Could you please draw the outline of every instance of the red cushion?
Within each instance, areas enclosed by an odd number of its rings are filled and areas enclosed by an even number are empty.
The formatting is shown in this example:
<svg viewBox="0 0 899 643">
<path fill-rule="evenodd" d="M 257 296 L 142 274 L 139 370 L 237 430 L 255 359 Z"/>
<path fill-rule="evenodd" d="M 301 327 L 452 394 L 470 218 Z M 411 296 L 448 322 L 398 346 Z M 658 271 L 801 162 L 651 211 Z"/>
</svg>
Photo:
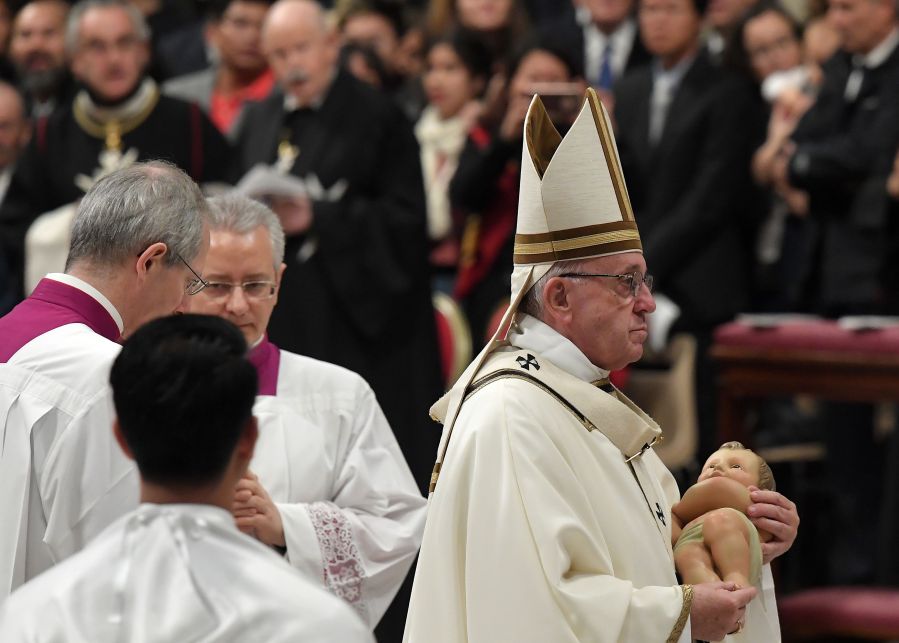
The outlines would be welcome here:
<svg viewBox="0 0 899 643">
<path fill-rule="evenodd" d="M 772 328 L 755 328 L 739 322 L 732 322 L 721 326 L 715 330 L 715 342 L 721 345 L 744 346 L 772 349 L 811 350 L 823 350 L 841 352 L 866 353 L 899 353 L 899 328 L 892 328 L 863 331 L 851 331 L 840 328 L 834 321 L 815 321 L 787 324 Z"/>
<path fill-rule="evenodd" d="M 798 639 L 822 636 L 850 636 L 874 639 L 889 639 L 899 637 L 899 590 L 855 587 L 834 587 L 808 590 L 778 598 L 778 608 L 784 637 Z"/>
</svg>

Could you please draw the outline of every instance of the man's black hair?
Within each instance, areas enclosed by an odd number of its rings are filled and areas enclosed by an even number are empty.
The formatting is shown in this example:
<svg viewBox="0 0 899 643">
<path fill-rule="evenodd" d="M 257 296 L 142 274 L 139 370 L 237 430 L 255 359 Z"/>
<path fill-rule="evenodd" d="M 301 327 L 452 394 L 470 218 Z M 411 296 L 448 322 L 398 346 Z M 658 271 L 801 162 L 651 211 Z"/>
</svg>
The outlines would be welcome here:
<svg viewBox="0 0 899 643">
<path fill-rule="evenodd" d="M 251 414 L 257 390 L 257 373 L 247 358 L 247 346 L 243 335 L 233 324 L 217 317 L 204 315 L 176 315 L 152 321 L 140 328 L 126 341 L 111 370 L 110 379 L 119 425 L 143 479 L 156 484 L 201 485 L 216 482 L 221 478 Z"/>
<path fill-rule="evenodd" d="M 207 20 L 214 22 L 219 22 L 232 3 L 239 1 L 255 4 L 262 4 L 268 6 L 272 5 L 275 0 L 209 0 L 205 3 L 206 7 L 205 13 Z"/>
</svg>

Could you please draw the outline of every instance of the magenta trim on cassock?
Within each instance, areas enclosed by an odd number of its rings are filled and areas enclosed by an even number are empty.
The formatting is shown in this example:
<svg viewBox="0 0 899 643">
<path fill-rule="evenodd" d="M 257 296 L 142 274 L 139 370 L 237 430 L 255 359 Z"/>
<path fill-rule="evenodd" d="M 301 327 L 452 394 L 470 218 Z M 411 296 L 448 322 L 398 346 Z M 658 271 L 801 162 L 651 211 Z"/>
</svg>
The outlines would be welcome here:
<svg viewBox="0 0 899 643">
<path fill-rule="evenodd" d="M 258 394 L 274 396 L 277 392 L 277 384 L 280 362 L 280 351 L 277 346 L 270 342 L 266 335 L 259 344 L 250 351 L 249 360 L 256 367 L 259 387 Z"/>
<path fill-rule="evenodd" d="M 68 324 L 79 323 L 86 325 L 98 334 L 112 341 L 119 341 L 120 331 L 114 319 L 102 304 L 83 291 L 64 283 L 45 278 L 40 281 L 30 296 L 18 305 L 4 317 L 0 318 L 0 363 L 6 363 L 20 349 L 35 338 L 54 329 Z"/>
</svg>

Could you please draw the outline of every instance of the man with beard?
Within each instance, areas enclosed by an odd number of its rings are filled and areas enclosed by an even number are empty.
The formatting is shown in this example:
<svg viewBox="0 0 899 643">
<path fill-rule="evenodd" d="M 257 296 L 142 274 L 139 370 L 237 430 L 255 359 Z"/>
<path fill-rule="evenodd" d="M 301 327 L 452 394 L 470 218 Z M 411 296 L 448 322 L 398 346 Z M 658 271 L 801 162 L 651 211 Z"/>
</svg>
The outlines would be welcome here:
<svg viewBox="0 0 899 643">
<path fill-rule="evenodd" d="M 62 0 L 33 0 L 22 7 L 17 14 L 13 26 L 9 49 L 9 57 L 16 71 L 20 86 L 27 98 L 31 115 L 36 118 L 49 115 L 57 105 L 65 101 L 72 91 L 71 78 L 66 67 L 65 46 L 65 26 L 70 6 Z"/>
<path fill-rule="evenodd" d="M 229 179 L 230 147 L 199 107 L 161 95 L 155 82 L 143 74 L 149 59 L 149 30 L 142 15 L 126 0 L 84 0 L 71 9 L 66 34 L 66 45 L 73 74 L 83 87 L 70 102 L 56 110 L 43 126 L 37 129 L 14 174 L 7 197 L 0 210 L 0 246 L 6 254 L 15 283 L 20 288 L 23 269 L 23 243 L 28 227 L 40 214 L 78 200 L 87 188 L 100 177 L 139 160 L 164 159 L 183 169 L 197 182 Z"/>
</svg>

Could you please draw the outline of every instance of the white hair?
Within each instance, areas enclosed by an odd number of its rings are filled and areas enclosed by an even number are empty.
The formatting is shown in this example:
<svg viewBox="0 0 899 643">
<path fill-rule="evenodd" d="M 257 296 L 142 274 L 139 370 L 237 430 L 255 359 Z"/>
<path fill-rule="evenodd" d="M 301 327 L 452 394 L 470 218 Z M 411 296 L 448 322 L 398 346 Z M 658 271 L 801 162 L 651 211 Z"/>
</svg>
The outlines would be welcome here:
<svg viewBox="0 0 899 643">
<path fill-rule="evenodd" d="M 69 13 L 66 26 L 65 41 L 66 53 L 72 55 L 79 49 L 80 23 L 84 15 L 91 9 L 104 8 L 120 8 L 128 14 L 138 39 L 142 42 L 149 42 L 151 35 L 151 31 L 143 14 L 128 0 L 81 0 L 74 5 Z"/>
<path fill-rule="evenodd" d="M 222 230 L 242 234 L 248 233 L 263 225 L 268 231 L 270 238 L 274 267 L 276 272 L 283 260 L 285 244 L 285 235 L 279 219 L 273 211 L 262 203 L 239 195 L 229 194 L 206 199 L 210 210 L 209 221 L 211 230 Z"/>
<path fill-rule="evenodd" d="M 519 306 L 519 311 L 543 321 L 543 291 L 548 281 L 554 277 L 570 272 L 581 272 L 585 270 L 588 259 L 577 259 L 575 260 L 564 260 L 553 263 L 545 274 L 526 292 Z"/>
<path fill-rule="evenodd" d="M 153 243 L 164 242 L 169 250 L 164 257 L 165 265 L 173 265 L 179 262 L 179 256 L 187 262 L 195 258 L 202 244 L 203 227 L 208 214 L 208 208 L 200 189 L 188 175 L 173 165 L 159 160 L 136 164 L 110 174 L 96 182 L 85 195 L 79 204 L 73 225 L 71 243 L 65 269 L 82 260 L 98 266 L 113 266 L 129 258 L 138 256 Z"/>
</svg>

